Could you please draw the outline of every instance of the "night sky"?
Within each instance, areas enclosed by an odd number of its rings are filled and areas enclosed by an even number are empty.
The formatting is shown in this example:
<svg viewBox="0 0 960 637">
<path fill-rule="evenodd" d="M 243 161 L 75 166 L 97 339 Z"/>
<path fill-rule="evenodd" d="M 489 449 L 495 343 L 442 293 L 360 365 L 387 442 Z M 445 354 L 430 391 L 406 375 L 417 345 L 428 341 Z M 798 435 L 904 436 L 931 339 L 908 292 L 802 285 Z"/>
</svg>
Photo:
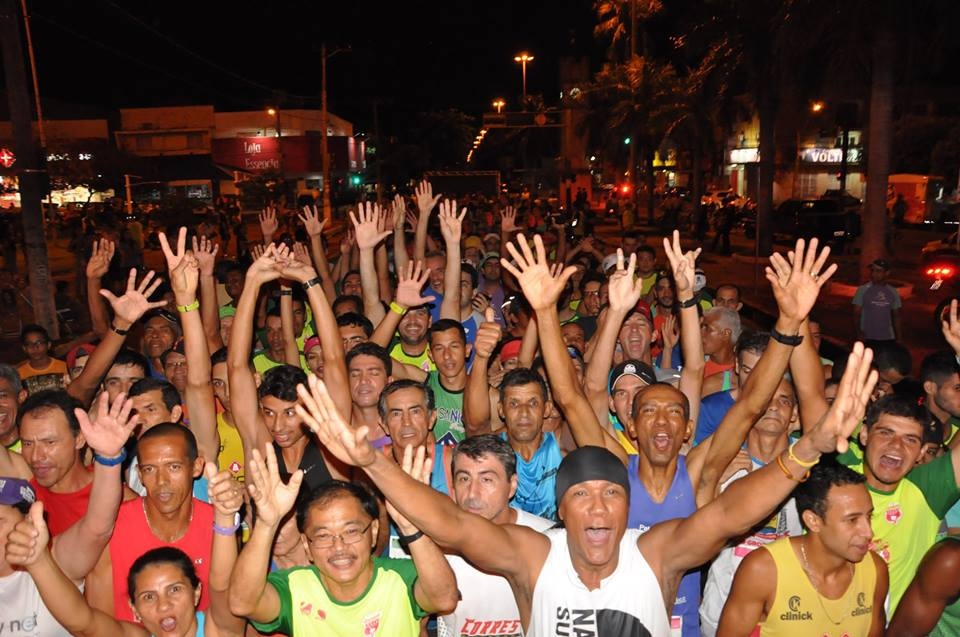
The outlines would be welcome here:
<svg viewBox="0 0 960 637">
<path fill-rule="evenodd" d="M 328 64 L 330 110 L 355 122 L 358 133 L 371 124 L 373 100 L 402 111 L 457 108 L 476 116 L 488 109 L 495 96 L 516 104 L 521 90 L 521 71 L 513 56 L 526 48 L 537 58 L 528 67 L 528 93 L 542 93 L 550 104 L 557 102 L 557 59 L 563 55 L 599 55 L 591 34 L 595 19 L 590 0 L 555 3 L 490 0 L 483 2 L 334 2 L 303 0 L 243 2 L 165 0 L 132 3 L 121 0 L 48 1 L 28 0 L 42 96 L 108 108 L 213 102 L 220 110 L 262 109 L 276 102 L 275 91 L 284 91 L 286 107 L 319 107 L 321 41 L 352 48 L 333 57 Z"/>
</svg>

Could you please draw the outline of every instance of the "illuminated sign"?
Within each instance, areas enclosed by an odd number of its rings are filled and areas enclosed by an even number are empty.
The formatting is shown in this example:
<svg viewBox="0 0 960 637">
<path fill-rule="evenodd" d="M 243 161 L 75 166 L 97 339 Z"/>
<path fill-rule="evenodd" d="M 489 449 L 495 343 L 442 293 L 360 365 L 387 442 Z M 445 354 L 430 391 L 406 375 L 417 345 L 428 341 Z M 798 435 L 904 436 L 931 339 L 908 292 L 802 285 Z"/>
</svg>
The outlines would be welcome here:
<svg viewBox="0 0 960 637">
<path fill-rule="evenodd" d="M 16 161 L 16 157 L 14 153 L 6 147 L 0 149 L 0 163 L 3 167 L 8 168 L 12 167 Z"/>
<path fill-rule="evenodd" d="M 842 148 L 824 148 L 814 147 L 801 150 L 801 160 L 808 163 L 820 163 L 837 164 L 841 163 L 842 157 Z M 848 148 L 847 155 L 847 163 L 859 163 L 861 159 L 861 149 L 857 148 Z"/>
<path fill-rule="evenodd" d="M 68 153 L 49 153 L 47 156 L 47 162 L 66 161 L 71 159 L 71 155 Z M 82 161 L 87 161 L 92 160 L 93 156 L 92 153 L 77 153 L 76 159 Z"/>
<path fill-rule="evenodd" d="M 739 148 L 730 150 L 730 159 L 729 163 L 734 164 L 755 163 L 759 161 L 759 157 L 758 148 Z"/>
</svg>

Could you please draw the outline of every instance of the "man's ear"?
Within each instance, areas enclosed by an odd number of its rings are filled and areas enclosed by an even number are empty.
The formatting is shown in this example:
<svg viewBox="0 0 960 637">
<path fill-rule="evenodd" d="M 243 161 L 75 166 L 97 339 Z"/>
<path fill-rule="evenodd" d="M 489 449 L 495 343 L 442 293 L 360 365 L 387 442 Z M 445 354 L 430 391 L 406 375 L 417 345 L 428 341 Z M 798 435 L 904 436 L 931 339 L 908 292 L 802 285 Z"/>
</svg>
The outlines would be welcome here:
<svg viewBox="0 0 960 637">
<path fill-rule="evenodd" d="M 932 380 L 924 381 L 922 386 L 925 394 L 929 395 L 933 395 L 937 393 L 938 388 L 936 383 Z"/>
<path fill-rule="evenodd" d="M 23 389 L 18 393 L 17 398 L 17 400 L 18 404 L 22 404 L 26 399 L 28 396 L 28 392 L 24 389 Z"/>
<path fill-rule="evenodd" d="M 198 456 L 193 462 L 193 466 L 192 473 L 193 478 L 198 478 L 203 472 L 205 464 L 205 460 L 202 456 Z"/>
<path fill-rule="evenodd" d="M 508 501 L 513 499 L 513 498 L 516 493 L 518 486 L 518 478 L 517 474 L 513 474 L 510 479 L 510 488 Z"/>
<path fill-rule="evenodd" d="M 261 384 L 262 380 L 262 375 L 258 372 L 254 372 L 254 378 L 256 387 L 259 388 Z"/>
<path fill-rule="evenodd" d="M 802 513 L 801 517 L 808 530 L 815 533 L 820 531 L 822 526 L 822 519 L 812 510 L 808 509 Z"/>
<path fill-rule="evenodd" d="M 868 441 L 868 435 L 869 433 L 868 428 L 865 423 L 861 425 L 859 436 L 859 440 L 862 448 L 866 448 Z"/>
<path fill-rule="evenodd" d="M 183 416 L 183 408 L 179 405 L 175 405 L 171 411 L 171 422 L 176 423 L 180 423 Z"/>
</svg>

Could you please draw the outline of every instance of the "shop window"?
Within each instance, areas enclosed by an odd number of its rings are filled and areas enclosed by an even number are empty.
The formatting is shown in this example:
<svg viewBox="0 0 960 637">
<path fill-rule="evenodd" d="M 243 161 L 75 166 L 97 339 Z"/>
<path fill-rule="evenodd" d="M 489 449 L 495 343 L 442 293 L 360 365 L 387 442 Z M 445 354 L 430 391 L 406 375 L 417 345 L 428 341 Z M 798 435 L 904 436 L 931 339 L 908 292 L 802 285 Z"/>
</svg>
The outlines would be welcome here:
<svg viewBox="0 0 960 637">
<path fill-rule="evenodd" d="M 800 173 L 798 181 L 798 198 L 803 199 L 815 199 L 817 196 L 817 174 L 813 173 Z"/>
</svg>

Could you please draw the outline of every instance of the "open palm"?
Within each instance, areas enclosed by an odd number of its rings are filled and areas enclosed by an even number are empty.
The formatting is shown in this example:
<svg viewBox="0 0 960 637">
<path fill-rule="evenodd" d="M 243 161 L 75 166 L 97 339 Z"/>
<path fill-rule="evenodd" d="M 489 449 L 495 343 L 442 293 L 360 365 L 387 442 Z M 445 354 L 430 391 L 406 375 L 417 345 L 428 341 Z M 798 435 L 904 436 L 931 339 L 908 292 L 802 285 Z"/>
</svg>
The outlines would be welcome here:
<svg viewBox="0 0 960 637">
<path fill-rule="evenodd" d="M 636 262 L 636 254 L 631 254 L 629 260 L 625 265 L 623 250 L 618 248 L 616 270 L 610 275 L 608 290 L 609 304 L 611 309 L 621 312 L 627 312 L 635 306 L 642 296 L 643 279 L 635 279 L 634 274 Z"/>
<path fill-rule="evenodd" d="M 516 244 L 508 242 L 506 248 L 517 264 L 515 265 L 503 257 L 500 264 L 516 278 L 532 308 L 536 310 L 544 310 L 555 306 L 568 280 L 576 271 L 576 266 L 568 266 L 559 272 L 553 273 L 545 251 L 542 239 L 539 235 L 534 236 L 535 255 L 528 245 L 524 234 L 518 234 Z"/>
<path fill-rule="evenodd" d="M 356 213 L 350 211 L 350 218 L 354 226 L 356 243 L 360 250 L 373 249 L 385 238 L 391 234 L 383 229 L 381 209 L 379 205 L 368 202 L 360 204 Z"/>
<path fill-rule="evenodd" d="M 254 449 L 247 468 L 248 476 L 248 490 L 256 506 L 257 520 L 270 526 L 275 526 L 294 507 L 303 479 L 303 471 L 298 469 L 285 484 L 280 477 L 276 453 L 272 444 L 267 444 L 264 449 L 266 456 L 261 455 L 258 449 Z"/>
<path fill-rule="evenodd" d="M 298 385 L 297 391 L 303 402 L 295 407 L 298 414 L 304 419 L 304 423 L 314 432 L 327 450 L 344 463 L 360 467 L 368 466 L 376 460 L 376 451 L 367 439 L 368 427 L 363 425 L 354 430 L 339 412 L 323 381 L 311 374 L 308 378 L 309 389 L 302 385 Z"/>
<path fill-rule="evenodd" d="M 136 282 L 137 269 L 131 269 L 129 274 L 126 292 L 120 297 L 115 296 L 112 292 L 104 288 L 98 291 L 112 306 L 115 316 L 131 324 L 137 322 L 148 310 L 161 308 L 166 305 L 166 301 L 149 302 L 149 298 L 160 285 L 161 281 L 151 269 L 138 286 Z"/>
<path fill-rule="evenodd" d="M 88 444 L 98 455 L 108 458 L 117 458 L 139 421 L 137 414 L 131 414 L 133 406 L 133 400 L 127 398 L 125 394 L 121 393 L 114 399 L 113 405 L 109 405 L 109 396 L 107 392 L 102 392 L 99 399 L 96 414 L 92 420 L 84 409 L 76 408 L 74 412 L 79 422 L 80 428 Z"/>
<path fill-rule="evenodd" d="M 406 271 L 400 270 L 396 294 L 396 302 L 401 306 L 406 308 L 415 307 L 434 301 L 434 296 L 423 296 L 421 292 L 428 279 L 430 268 L 423 268 L 422 260 L 415 263 L 411 261 L 406 265 Z"/>
<path fill-rule="evenodd" d="M 797 241 L 795 248 L 786 258 L 775 252 L 770 258 L 771 265 L 766 268 L 766 277 L 770 283 L 781 314 L 790 319 L 801 321 L 805 319 L 815 304 L 821 289 L 837 269 L 837 264 L 832 264 L 823 270 L 830 253 L 829 245 L 817 254 L 818 241 L 814 237 L 807 245 L 802 238 Z"/>
</svg>

